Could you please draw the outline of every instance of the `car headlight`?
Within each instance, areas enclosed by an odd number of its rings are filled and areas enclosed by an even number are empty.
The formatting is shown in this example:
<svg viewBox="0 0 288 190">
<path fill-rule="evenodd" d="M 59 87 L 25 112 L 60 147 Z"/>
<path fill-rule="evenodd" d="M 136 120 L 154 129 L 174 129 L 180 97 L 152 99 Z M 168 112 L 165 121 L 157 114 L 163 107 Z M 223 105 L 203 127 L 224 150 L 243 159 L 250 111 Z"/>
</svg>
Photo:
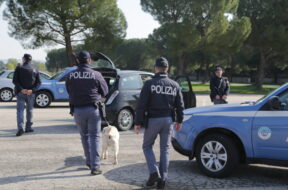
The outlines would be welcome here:
<svg viewBox="0 0 288 190">
<path fill-rule="evenodd" d="M 183 122 L 184 122 L 190 119 L 193 115 L 184 115 Z"/>
<path fill-rule="evenodd" d="M 119 93 L 119 91 L 117 90 L 115 91 L 114 91 L 107 101 L 106 104 L 106 105 L 110 105 L 118 95 Z"/>
</svg>

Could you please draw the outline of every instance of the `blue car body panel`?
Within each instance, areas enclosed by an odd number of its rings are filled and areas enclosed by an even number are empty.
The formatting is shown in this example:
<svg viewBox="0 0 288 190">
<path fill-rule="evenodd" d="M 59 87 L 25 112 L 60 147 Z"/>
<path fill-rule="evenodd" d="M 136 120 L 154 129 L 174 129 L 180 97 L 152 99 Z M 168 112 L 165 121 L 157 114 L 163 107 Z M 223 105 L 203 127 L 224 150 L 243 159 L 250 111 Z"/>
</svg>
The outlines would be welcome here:
<svg viewBox="0 0 288 190">
<path fill-rule="evenodd" d="M 68 92 L 67 92 L 65 84 L 65 81 L 61 81 L 67 74 L 76 69 L 76 67 L 72 67 L 64 69 L 62 73 L 54 79 L 52 80 L 43 80 L 41 85 L 38 90 L 38 91 L 45 90 L 51 92 L 53 97 L 54 101 L 64 100 L 68 100 L 69 98 Z"/>
<path fill-rule="evenodd" d="M 288 160 L 288 110 L 274 111 L 262 111 L 261 109 L 271 98 L 284 92 L 288 91 L 288 84 L 286 84 L 276 90 L 267 96 L 253 104 L 252 103 L 240 104 L 230 104 L 214 106 L 195 108 L 189 109 L 184 111 L 184 120 L 182 129 L 174 134 L 174 138 L 180 146 L 185 152 L 189 152 L 193 155 L 194 153 L 195 141 L 199 135 L 209 129 L 223 129 L 234 133 L 239 138 L 243 145 L 247 158 L 259 158 L 283 160 Z"/>
</svg>

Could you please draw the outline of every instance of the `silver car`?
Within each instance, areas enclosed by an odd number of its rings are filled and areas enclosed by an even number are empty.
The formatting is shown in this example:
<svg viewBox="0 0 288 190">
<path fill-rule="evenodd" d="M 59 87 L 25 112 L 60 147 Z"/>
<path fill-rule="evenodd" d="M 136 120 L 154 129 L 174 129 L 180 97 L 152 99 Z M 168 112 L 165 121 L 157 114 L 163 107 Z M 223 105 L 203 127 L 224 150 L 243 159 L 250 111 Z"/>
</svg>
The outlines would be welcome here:
<svg viewBox="0 0 288 190">
<path fill-rule="evenodd" d="M 5 71 L 0 71 L 0 101 L 7 102 L 12 101 L 13 97 L 15 96 L 14 93 L 14 85 L 12 81 L 13 79 L 14 74 L 14 70 L 7 70 Z M 40 71 L 40 76 L 41 80 L 46 80 L 50 79 L 50 76 L 48 74 L 41 72 Z"/>
</svg>

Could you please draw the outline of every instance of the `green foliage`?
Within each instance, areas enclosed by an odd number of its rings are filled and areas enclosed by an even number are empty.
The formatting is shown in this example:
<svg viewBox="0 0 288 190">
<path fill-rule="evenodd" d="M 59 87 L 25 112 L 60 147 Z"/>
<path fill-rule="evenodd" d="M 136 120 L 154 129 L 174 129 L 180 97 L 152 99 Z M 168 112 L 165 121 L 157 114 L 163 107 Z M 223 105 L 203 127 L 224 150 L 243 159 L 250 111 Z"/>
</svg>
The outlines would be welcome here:
<svg viewBox="0 0 288 190">
<path fill-rule="evenodd" d="M 45 63 L 40 62 L 32 61 L 32 65 L 33 63 L 34 67 L 35 65 L 38 70 L 43 72 L 47 70 L 46 67 Z"/>
<path fill-rule="evenodd" d="M 149 70 L 153 69 L 154 60 L 151 56 L 151 55 L 149 51 L 149 45 L 146 39 L 130 39 L 122 42 L 119 46 L 116 51 L 115 56 L 114 54 L 116 65 L 120 68 L 124 69 L 141 70 Z"/>
<path fill-rule="evenodd" d="M 185 67 L 193 62 L 201 65 L 201 67 L 208 71 L 213 60 L 220 55 L 220 57 L 227 52 L 238 52 L 251 30 L 249 18 L 245 17 L 236 17 L 239 0 L 223 0 L 213 1 L 197 0 L 193 1 L 187 0 L 180 0 L 176 1 L 172 0 L 140 0 L 144 11 L 151 13 L 160 23 L 161 27 L 155 30 L 149 38 L 161 54 L 167 56 L 177 64 L 177 74 L 183 74 L 186 69 Z M 197 60 L 189 60 L 190 57 L 197 58 Z"/>
<path fill-rule="evenodd" d="M 15 59 L 11 59 L 13 58 L 9 59 L 8 60 L 6 66 L 7 70 L 13 70 L 18 66 L 16 65 L 20 65 L 20 63 Z"/>
<path fill-rule="evenodd" d="M 46 66 L 48 71 L 51 72 L 58 72 L 60 70 L 69 66 L 67 59 L 67 57 L 65 55 L 65 49 L 63 48 L 59 49 L 56 49 L 52 50 L 47 53 L 46 62 Z"/>
<path fill-rule="evenodd" d="M 288 61 L 287 55 L 288 49 L 287 45 L 288 41 L 288 27 L 287 22 L 288 18 L 287 11 L 288 2 L 285 0 L 273 0 L 275 1 L 265 0 L 252 1 L 248 0 L 240 0 L 240 6 L 238 12 L 239 15 L 246 16 L 250 18 L 252 25 L 252 32 L 247 41 L 246 44 L 251 47 L 254 48 L 255 54 L 258 58 L 257 59 L 257 70 L 256 85 L 258 88 L 262 88 L 263 80 L 265 76 L 265 69 L 272 65 L 279 69 L 286 69 Z"/>
<path fill-rule="evenodd" d="M 110 37 L 110 41 L 105 41 L 105 43 L 112 43 L 114 40 L 125 37 L 126 22 L 122 13 L 117 6 L 116 0 L 51 0 L 6 0 L 8 9 L 4 11 L 4 17 L 9 23 L 10 35 L 21 41 L 23 46 L 27 48 L 36 48 L 44 45 L 63 44 L 66 48 L 67 59 L 70 66 L 74 62 L 72 53 L 73 49 L 72 46 L 91 38 L 97 39 L 97 43 L 101 42 L 102 44 L 104 38 Z"/>
<path fill-rule="evenodd" d="M 5 70 L 6 66 L 4 62 L 2 61 L 0 61 L 0 71 L 1 71 Z"/>
</svg>

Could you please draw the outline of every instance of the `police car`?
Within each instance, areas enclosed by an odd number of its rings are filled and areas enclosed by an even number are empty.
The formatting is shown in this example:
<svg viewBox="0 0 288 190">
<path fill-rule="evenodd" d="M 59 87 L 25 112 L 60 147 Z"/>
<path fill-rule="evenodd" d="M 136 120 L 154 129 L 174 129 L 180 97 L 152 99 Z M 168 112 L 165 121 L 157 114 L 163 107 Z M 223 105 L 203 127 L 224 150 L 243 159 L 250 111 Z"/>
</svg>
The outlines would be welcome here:
<svg viewBox="0 0 288 190">
<path fill-rule="evenodd" d="M 14 74 L 14 70 L 7 70 L 3 71 L 0 71 L 0 101 L 7 102 L 13 101 L 12 100 L 15 95 L 14 92 L 14 85 L 12 81 L 13 79 Z M 41 80 L 48 80 L 51 76 L 48 75 L 48 74 L 41 72 L 39 72 Z"/>
<path fill-rule="evenodd" d="M 246 102 L 239 104 L 223 105 L 190 109 L 184 111 L 185 115 L 182 129 L 178 132 L 175 132 L 172 142 L 174 149 L 180 153 L 189 157 L 191 161 L 196 156 L 197 164 L 202 172 L 208 176 L 220 178 L 229 175 L 238 164 L 246 162 L 251 163 L 257 163 L 274 164 L 287 166 L 288 160 L 288 85 L 287 83 L 270 94 L 255 102 Z"/>
</svg>

